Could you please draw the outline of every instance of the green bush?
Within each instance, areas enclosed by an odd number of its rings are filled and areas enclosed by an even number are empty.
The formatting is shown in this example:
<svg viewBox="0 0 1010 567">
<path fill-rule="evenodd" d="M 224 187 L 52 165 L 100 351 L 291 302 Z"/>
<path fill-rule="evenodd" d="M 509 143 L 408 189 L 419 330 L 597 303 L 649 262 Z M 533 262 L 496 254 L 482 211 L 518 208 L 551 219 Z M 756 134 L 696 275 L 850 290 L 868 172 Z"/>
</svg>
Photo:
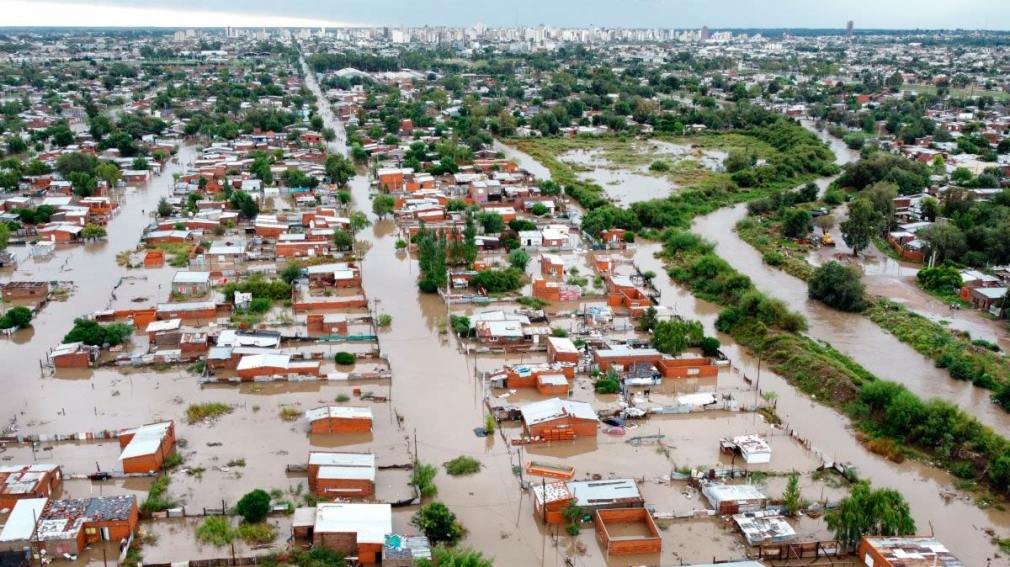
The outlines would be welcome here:
<svg viewBox="0 0 1010 567">
<path fill-rule="evenodd" d="M 470 475 L 479 472 L 481 465 L 480 461 L 468 456 L 460 456 L 449 461 L 444 464 L 447 474 L 454 476 Z"/>
<path fill-rule="evenodd" d="M 244 495 L 239 501 L 236 506 L 236 513 L 242 517 L 245 522 L 252 523 L 258 523 L 265 519 L 270 510 L 270 505 L 271 499 L 268 493 L 260 489 L 256 489 Z"/>
<path fill-rule="evenodd" d="M 429 498 L 437 495 L 437 487 L 434 482 L 437 472 L 435 466 L 425 463 L 417 462 L 413 470 L 411 476 L 410 485 L 416 487 L 422 497 Z"/>
<path fill-rule="evenodd" d="M 356 363 L 356 356 L 352 353 L 344 351 L 340 351 L 335 355 L 334 359 L 336 364 L 343 365 L 350 365 Z"/>
<path fill-rule="evenodd" d="M 25 328 L 31 325 L 32 313 L 29 308 L 22 306 L 16 306 L 9 309 L 0 319 L 0 329 L 4 329 L 15 328 L 20 329 Z"/>
<path fill-rule="evenodd" d="M 853 267 L 844 265 L 833 260 L 817 268 L 809 282 L 808 294 L 810 298 L 819 300 L 829 306 L 842 311 L 857 312 L 866 309 L 865 291 L 859 270 Z"/>
<path fill-rule="evenodd" d="M 471 285 L 476 288 L 483 289 L 489 293 L 498 293 L 514 291 L 522 288 L 524 276 L 523 271 L 512 267 L 501 270 L 486 270 L 480 271 L 471 279 Z"/>
</svg>

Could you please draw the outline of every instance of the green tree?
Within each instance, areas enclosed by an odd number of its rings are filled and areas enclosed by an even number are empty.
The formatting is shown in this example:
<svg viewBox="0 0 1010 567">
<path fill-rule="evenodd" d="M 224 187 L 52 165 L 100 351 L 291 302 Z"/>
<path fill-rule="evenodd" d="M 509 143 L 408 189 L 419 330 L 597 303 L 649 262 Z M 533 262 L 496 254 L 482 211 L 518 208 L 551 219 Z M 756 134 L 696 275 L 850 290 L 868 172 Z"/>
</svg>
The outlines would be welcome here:
<svg viewBox="0 0 1010 567">
<path fill-rule="evenodd" d="M 95 171 L 95 175 L 110 187 L 114 187 L 121 177 L 121 171 L 114 163 L 104 162 L 96 166 Z"/>
<path fill-rule="evenodd" d="M 861 537 L 868 535 L 890 536 L 911 535 L 915 533 L 915 522 L 910 513 L 909 506 L 898 491 L 891 489 L 874 489 L 864 480 L 854 485 L 850 494 L 840 502 L 838 508 L 827 513 L 826 522 L 838 541 L 849 550 L 855 550 Z"/>
<path fill-rule="evenodd" d="M 8 310 L 0 319 L 0 328 L 6 329 L 13 328 L 21 329 L 30 326 L 33 315 L 31 310 L 24 306 L 15 306 Z"/>
<path fill-rule="evenodd" d="M 11 232 L 8 224 L 4 223 L 0 223 L 0 251 L 1 251 L 7 248 L 9 241 Z"/>
<path fill-rule="evenodd" d="M 485 234 L 496 234 L 501 233 L 505 227 L 504 219 L 498 213 L 492 212 L 483 212 L 478 215 L 478 221 L 481 225 Z"/>
<path fill-rule="evenodd" d="M 516 249 L 511 252 L 508 257 L 509 263 L 514 268 L 521 270 L 525 270 L 530 261 L 530 256 L 525 252 L 519 249 Z"/>
<path fill-rule="evenodd" d="M 346 186 L 350 179 L 354 177 L 356 172 L 353 164 L 341 155 L 337 154 L 332 154 L 327 157 L 325 164 L 325 170 L 331 181 L 342 187 Z"/>
<path fill-rule="evenodd" d="M 364 212 L 355 211 L 350 214 L 349 221 L 349 229 L 352 234 L 356 234 L 371 224 Z"/>
<path fill-rule="evenodd" d="M 393 196 L 386 194 L 379 194 L 374 197 L 372 203 L 372 211 L 381 219 L 388 215 L 393 213 L 395 206 L 395 199 Z"/>
<path fill-rule="evenodd" d="M 146 158 L 139 156 L 133 159 L 132 165 L 132 169 L 139 170 L 148 170 L 150 166 Z"/>
<path fill-rule="evenodd" d="M 350 232 L 342 229 L 336 229 L 334 232 L 334 243 L 337 249 L 341 251 L 349 250 L 353 246 L 354 238 Z"/>
<path fill-rule="evenodd" d="M 874 207 L 873 203 L 866 199 L 860 198 L 852 202 L 849 206 L 848 218 L 839 225 L 845 243 L 853 249 L 853 256 L 857 256 L 859 252 L 868 246 L 872 237 L 876 234 L 881 220 L 880 215 Z"/>
<path fill-rule="evenodd" d="M 236 513 L 242 517 L 245 522 L 252 523 L 257 523 L 263 521 L 269 512 L 271 499 L 268 493 L 260 489 L 256 489 L 242 496 L 236 506 Z"/>
<path fill-rule="evenodd" d="M 67 179 L 71 182 L 74 194 L 83 197 L 93 196 L 97 189 L 97 179 L 88 173 L 75 171 L 67 174 Z"/>
<path fill-rule="evenodd" d="M 422 506 L 412 519 L 412 523 L 434 543 L 442 543 L 453 544 L 463 536 L 463 529 L 456 517 L 445 505 L 438 501 Z"/>
<path fill-rule="evenodd" d="M 239 190 L 232 192 L 229 201 L 232 207 L 239 211 L 241 217 L 248 219 L 254 219 L 259 213 L 259 207 L 255 200 L 246 192 Z"/>
<path fill-rule="evenodd" d="M 677 319 L 658 322 L 654 324 L 652 341 L 655 348 L 661 352 L 675 356 L 680 354 L 688 348 L 700 344 L 704 336 L 704 330 L 700 322 Z"/>
<path fill-rule="evenodd" d="M 785 211 L 782 227 L 782 232 L 784 236 L 792 238 L 799 238 L 807 236 L 813 230 L 812 217 L 808 211 L 800 209 L 790 209 Z"/>
<path fill-rule="evenodd" d="M 851 266 L 847 266 L 835 261 L 831 261 L 817 268 L 809 281 L 808 293 L 809 297 L 820 301 L 838 310 L 854 312 L 862 311 L 866 307 L 865 298 L 865 291 L 859 270 Z"/>
<path fill-rule="evenodd" d="M 935 223 L 920 231 L 918 236 L 927 243 L 929 254 L 934 255 L 936 263 L 941 263 L 947 260 L 958 260 L 967 251 L 967 245 L 964 233 L 954 223 Z"/>
<path fill-rule="evenodd" d="M 83 228 L 81 232 L 81 237 L 88 240 L 103 238 L 107 236 L 107 232 L 105 228 L 99 225 L 92 223 L 87 223 Z"/>
<path fill-rule="evenodd" d="M 61 155 L 57 162 L 57 170 L 66 177 L 73 172 L 81 172 L 90 174 L 94 172 L 97 165 L 97 160 L 94 156 L 77 152 L 72 152 Z"/>
<path fill-rule="evenodd" d="M 167 217 L 171 215 L 173 211 L 173 206 L 164 198 L 159 200 L 157 207 L 157 215 L 160 217 Z"/>
<path fill-rule="evenodd" d="M 303 272 L 303 269 L 299 263 L 290 261 L 280 273 L 280 278 L 289 284 L 289 285 L 293 283 L 301 277 Z"/>
<path fill-rule="evenodd" d="M 802 499 L 799 484 L 799 477 L 798 473 L 794 472 L 789 475 L 786 488 L 783 494 L 783 499 L 786 516 L 795 517 L 802 507 Z"/>
<path fill-rule="evenodd" d="M 250 168 L 250 172 L 257 176 L 262 181 L 264 185 L 272 185 L 274 181 L 269 158 L 265 155 L 259 155 L 255 158 L 253 163 Z"/>
</svg>

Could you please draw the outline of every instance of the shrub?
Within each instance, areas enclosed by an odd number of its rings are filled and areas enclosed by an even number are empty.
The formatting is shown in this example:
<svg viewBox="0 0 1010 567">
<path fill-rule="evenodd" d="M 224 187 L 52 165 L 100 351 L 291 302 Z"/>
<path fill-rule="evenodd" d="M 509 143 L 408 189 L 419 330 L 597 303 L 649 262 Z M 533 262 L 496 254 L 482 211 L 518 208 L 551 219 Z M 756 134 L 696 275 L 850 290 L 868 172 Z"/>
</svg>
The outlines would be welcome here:
<svg viewBox="0 0 1010 567">
<path fill-rule="evenodd" d="M 444 464 L 447 474 L 454 476 L 470 475 L 479 472 L 481 465 L 480 461 L 468 456 L 460 456 L 449 461 Z"/>
<path fill-rule="evenodd" d="M 15 306 L 8 310 L 0 319 L 0 328 L 6 329 L 13 328 L 21 329 L 30 326 L 32 318 L 32 313 L 29 308 L 22 306 Z"/>
<path fill-rule="evenodd" d="M 619 393 L 621 390 L 620 382 L 615 377 L 607 375 L 601 378 L 595 382 L 595 391 L 600 394 L 612 394 Z"/>
<path fill-rule="evenodd" d="M 264 522 L 258 523 L 243 523 L 239 525 L 237 532 L 238 537 L 248 543 L 261 545 L 271 543 L 276 537 L 276 531 L 274 527 L 268 523 Z"/>
<path fill-rule="evenodd" d="M 233 410 L 232 406 L 223 403 L 209 402 L 211 403 L 193 404 L 188 406 L 186 414 L 188 423 L 192 424 L 210 420 L 229 413 Z"/>
<path fill-rule="evenodd" d="M 391 324 L 393 319 L 391 315 L 383 313 L 379 315 L 377 322 L 378 326 L 384 328 L 388 328 Z"/>
<path fill-rule="evenodd" d="M 819 300 L 831 307 L 842 311 L 857 312 L 866 309 L 865 292 L 860 273 L 856 268 L 844 265 L 838 262 L 833 261 L 817 268 L 814 272 L 809 284 L 808 293 L 810 298 Z"/>
<path fill-rule="evenodd" d="M 502 270 L 486 270 L 480 271 L 471 279 L 471 285 L 477 288 L 482 289 L 490 293 L 515 291 L 522 287 L 524 275 L 522 271 L 513 267 Z"/>
<path fill-rule="evenodd" d="M 655 160 L 649 165 L 649 170 L 655 172 L 666 172 L 670 170 L 670 166 L 668 162 L 661 160 Z"/>
<path fill-rule="evenodd" d="M 260 489 L 256 489 L 244 495 L 239 501 L 236 506 L 236 513 L 242 517 L 245 522 L 252 523 L 258 523 L 265 519 L 270 510 L 270 505 L 271 499 L 268 493 Z"/>
<path fill-rule="evenodd" d="M 335 355 L 334 359 L 336 364 L 343 365 L 350 365 L 356 363 L 356 358 L 354 354 L 349 352 L 344 351 L 340 351 Z"/>
<path fill-rule="evenodd" d="M 434 543 L 444 542 L 452 545 L 461 538 L 464 530 L 454 514 L 443 504 L 439 502 L 434 502 L 421 507 L 412 519 L 412 523 Z"/>
<path fill-rule="evenodd" d="M 416 487 L 420 493 L 422 497 L 434 497 L 437 493 L 437 487 L 434 483 L 434 479 L 437 474 L 437 470 L 434 465 L 418 462 L 415 466 L 412 472 L 411 479 L 409 484 Z"/>
<path fill-rule="evenodd" d="M 705 336 L 700 342 L 699 346 L 705 356 L 716 356 L 719 352 L 720 346 L 721 346 L 720 342 L 717 338 Z"/>
<path fill-rule="evenodd" d="M 102 325 L 91 319 L 76 319 L 73 328 L 64 338 L 64 342 L 80 342 L 93 346 L 101 346 L 105 344 L 117 345 L 126 341 L 133 331 L 131 326 L 121 323 L 114 323 L 106 325 Z"/>
</svg>

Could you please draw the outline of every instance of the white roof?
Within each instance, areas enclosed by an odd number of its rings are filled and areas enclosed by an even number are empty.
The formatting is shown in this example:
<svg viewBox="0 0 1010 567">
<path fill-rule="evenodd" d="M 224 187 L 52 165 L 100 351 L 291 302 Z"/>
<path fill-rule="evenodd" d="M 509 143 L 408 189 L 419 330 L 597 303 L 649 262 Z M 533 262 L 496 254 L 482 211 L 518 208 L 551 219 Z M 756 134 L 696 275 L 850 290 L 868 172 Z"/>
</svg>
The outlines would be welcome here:
<svg viewBox="0 0 1010 567">
<path fill-rule="evenodd" d="M 182 320 L 177 318 L 161 320 L 156 320 L 149 323 L 145 330 L 146 333 L 158 332 L 179 329 L 181 325 Z"/>
<path fill-rule="evenodd" d="M 586 507 L 601 504 L 607 501 L 630 499 L 640 499 L 641 495 L 636 483 L 633 479 L 615 479 L 613 480 L 587 481 L 573 481 L 567 483 L 568 489 L 576 500 L 577 505 Z"/>
<path fill-rule="evenodd" d="M 48 500 L 44 498 L 35 498 L 33 499 L 22 499 L 17 501 L 0 534 L 0 542 L 12 542 L 30 539 L 35 529 L 36 524 Z"/>
<path fill-rule="evenodd" d="M 566 377 L 562 374 L 541 374 L 538 378 L 539 383 L 546 385 L 568 385 L 568 381 Z"/>
<path fill-rule="evenodd" d="M 364 407 L 336 406 L 328 406 L 311 409 L 305 412 L 305 417 L 310 421 L 314 421 L 326 418 L 351 419 L 372 419 L 372 408 Z"/>
<path fill-rule="evenodd" d="M 577 418 L 598 421 L 598 418 L 590 403 L 571 400 L 563 400 L 559 398 L 550 398 L 552 399 L 529 403 L 520 409 L 524 422 L 528 425 L 537 424 L 570 415 Z"/>
<path fill-rule="evenodd" d="M 153 454 L 158 450 L 164 437 L 171 426 L 173 422 L 168 421 L 142 426 L 133 431 L 134 436 L 121 453 L 119 460 L 123 460 L 131 458 Z"/>
<path fill-rule="evenodd" d="M 357 543 L 369 543 L 380 544 L 384 543 L 385 536 L 392 533 L 392 521 L 391 506 L 387 504 L 349 503 L 321 503 L 317 505 L 314 532 L 319 533 L 355 533 Z"/>
<path fill-rule="evenodd" d="M 173 276 L 173 283 L 208 283 L 210 279 L 210 272 L 179 271 Z"/>
<path fill-rule="evenodd" d="M 374 482 L 375 478 L 375 467 L 345 466 L 323 466 L 319 468 L 317 478 L 322 479 L 357 480 L 368 480 Z"/>
<path fill-rule="evenodd" d="M 555 351 L 563 353 L 578 353 L 578 350 L 574 343 L 571 339 L 564 337 L 547 337 L 547 339 Z"/>
<path fill-rule="evenodd" d="M 258 354 L 254 355 L 243 356 L 238 365 L 237 370 L 251 369 L 267 367 L 280 367 L 284 368 L 289 366 L 290 359 L 290 355 L 282 354 Z"/>
<path fill-rule="evenodd" d="M 349 453 L 327 452 L 310 452 L 309 457 L 309 465 L 331 466 L 358 467 L 375 468 L 375 456 L 370 453 Z"/>
</svg>

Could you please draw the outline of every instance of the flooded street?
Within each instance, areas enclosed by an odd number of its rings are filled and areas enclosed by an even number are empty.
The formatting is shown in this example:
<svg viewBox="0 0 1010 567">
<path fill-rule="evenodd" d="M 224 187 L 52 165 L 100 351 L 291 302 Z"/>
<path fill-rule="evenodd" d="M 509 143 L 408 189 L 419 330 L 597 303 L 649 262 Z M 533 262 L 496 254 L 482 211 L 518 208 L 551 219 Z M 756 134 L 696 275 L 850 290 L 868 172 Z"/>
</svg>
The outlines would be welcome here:
<svg viewBox="0 0 1010 567">
<path fill-rule="evenodd" d="M 799 392 L 787 381 L 764 367 L 760 373 L 760 390 L 775 392 L 777 411 L 784 423 L 826 458 L 855 466 L 860 477 L 869 480 L 876 486 L 898 489 L 909 502 L 920 533 L 934 532 L 968 565 L 1010 565 L 1008 557 L 994 558 L 995 549 L 989 533 L 1006 534 L 1010 529 L 1010 513 L 993 508 L 979 509 L 969 493 L 958 493 L 952 499 L 945 495 L 955 494 L 952 476 L 938 469 L 911 460 L 898 464 L 870 452 L 857 440 L 848 418 Z M 805 313 L 812 325 L 829 335 L 829 342 L 851 355 L 874 353 L 855 358 L 876 373 L 881 367 L 881 376 L 916 385 L 930 395 L 950 394 L 954 401 L 983 410 L 980 414 L 1004 429 L 1010 424 L 1004 414 L 989 403 L 985 391 L 954 381 L 934 368 L 928 360 L 863 318 L 835 312 L 806 300 L 806 285 L 789 275 L 764 265 L 759 254 L 738 238 L 732 228 L 746 212 L 745 206 L 721 210 L 695 221 L 695 229 L 719 244 L 719 253 L 737 269 L 753 278 L 759 288 L 790 303 L 791 307 Z M 754 378 L 758 372 L 757 361 L 730 337 L 716 332 L 714 325 L 721 308 L 697 298 L 664 275 L 666 267 L 654 255 L 661 250 L 661 244 L 641 241 L 633 252 L 633 258 L 639 269 L 662 274 L 652 282 L 661 293 L 660 304 L 671 307 L 680 316 L 702 322 L 708 334 L 719 337 L 725 352 L 739 372 Z M 835 140 L 831 145 L 842 162 L 858 155 L 846 148 L 843 154 Z M 887 342 L 890 348 L 876 347 L 871 340 L 862 338 L 859 329 Z M 922 374 L 908 371 L 917 367 L 933 380 L 924 379 Z M 694 530 L 708 530 L 709 524 L 701 523 Z M 696 537 L 689 531 L 680 533 L 680 537 Z M 720 377 L 719 390 L 728 381 Z M 895 352 L 903 352 L 899 362 Z M 830 180 L 820 180 L 822 187 Z"/>
</svg>

